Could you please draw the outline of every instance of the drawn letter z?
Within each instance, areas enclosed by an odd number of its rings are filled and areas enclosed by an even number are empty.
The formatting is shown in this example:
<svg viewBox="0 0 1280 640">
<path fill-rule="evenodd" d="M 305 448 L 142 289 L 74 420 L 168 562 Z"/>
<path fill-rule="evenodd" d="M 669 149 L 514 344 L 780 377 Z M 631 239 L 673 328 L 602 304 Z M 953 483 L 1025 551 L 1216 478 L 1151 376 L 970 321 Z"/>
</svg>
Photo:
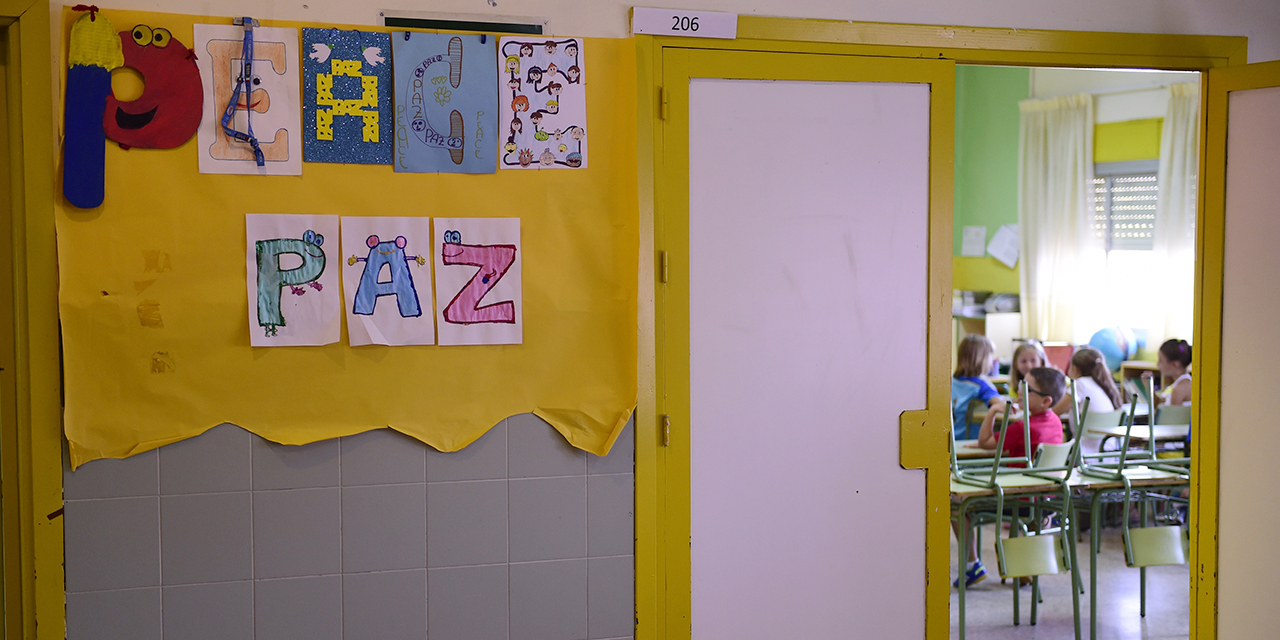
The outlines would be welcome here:
<svg viewBox="0 0 1280 640">
<path fill-rule="evenodd" d="M 479 303 L 504 275 L 514 262 L 517 248 L 513 245 L 465 245 L 457 243 L 445 243 L 442 248 L 443 265 L 468 265 L 480 267 L 476 273 L 443 310 L 443 320 L 455 324 L 500 323 L 514 324 L 515 320 L 514 303 L 509 300 L 481 307 Z"/>
</svg>

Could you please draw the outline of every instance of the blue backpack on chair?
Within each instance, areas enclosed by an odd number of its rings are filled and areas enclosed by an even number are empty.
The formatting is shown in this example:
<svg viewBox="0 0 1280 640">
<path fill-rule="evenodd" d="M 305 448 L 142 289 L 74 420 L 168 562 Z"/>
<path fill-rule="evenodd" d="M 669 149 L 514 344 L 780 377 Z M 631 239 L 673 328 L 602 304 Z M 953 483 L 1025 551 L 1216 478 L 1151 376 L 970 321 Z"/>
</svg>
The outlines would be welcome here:
<svg viewBox="0 0 1280 640">
<path fill-rule="evenodd" d="M 951 403 L 953 419 L 953 431 L 957 440 L 972 439 L 977 439 L 980 425 L 971 425 L 968 421 L 968 408 L 971 402 L 980 396 L 980 387 L 972 382 L 951 378 Z M 971 426 L 973 431 L 970 435 Z"/>
</svg>

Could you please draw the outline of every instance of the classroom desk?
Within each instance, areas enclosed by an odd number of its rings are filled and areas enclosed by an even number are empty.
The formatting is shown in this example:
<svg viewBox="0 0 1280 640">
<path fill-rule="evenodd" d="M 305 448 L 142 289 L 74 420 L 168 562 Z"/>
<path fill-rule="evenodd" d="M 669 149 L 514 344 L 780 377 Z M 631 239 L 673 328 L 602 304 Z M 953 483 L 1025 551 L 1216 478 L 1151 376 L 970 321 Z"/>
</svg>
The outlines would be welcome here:
<svg viewBox="0 0 1280 640">
<path fill-rule="evenodd" d="M 1150 414 L 1150 410 L 1147 404 L 1140 404 L 1136 407 L 1135 414 L 1135 430 L 1137 424 L 1145 423 Z M 989 411 L 989 407 L 985 406 L 980 408 L 975 409 L 973 413 L 973 419 L 977 422 L 983 421 Z M 1021 419 L 1021 415 L 1017 412 L 1013 412 L 1010 417 L 1010 421 Z M 1127 405 L 1123 409 L 1127 412 Z M 1006 400 L 1010 399 L 1006 397 Z"/>
<path fill-rule="evenodd" d="M 1059 496 L 1063 502 L 1055 506 L 1065 514 L 1070 512 L 1069 505 L 1071 489 L 1064 494 L 1061 484 L 1032 476 L 1020 474 L 1005 474 L 997 476 L 996 483 L 1005 497 L 1042 497 Z M 953 474 L 950 479 L 951 511 L 964 523 L 969 513 L 981 507 L 995 508 L 996 494 L 994 490 L 959 482 Z M 965 614 L 965 597 L 966 587 L 964 577 L 967 563 L 969 527 L 958 526 L 958 575 L 959 639 L 964 640 L 966 635 Z M 1075 545 L 1070 545 L 1071 555 L 1070 561 L 1073 585 L 1080 585 L 1079 567 L 1075 557 Z M 1072 588 L 1074 610 L 1078 616 L 1080 589 Z M 1038 603 L 1036 588 L 1032 588 L 1032 616 L 1033 624 Z M 1060 535 L 1073 536 L 1068 516 L 1062 519 L 1067 524 Z M 1019 598 L 1014 597 L 1013 612 L 1016 621 L 1019 615 Z M 1047 472 L 1040 475 L 1062 478 L 1065 472 Z M 1019 584 L 1015 578 L 1012 589 L 1019 590 Z M 957 452 L 961 449 L 959 443 L 973 441 L 957 441 Z M 1040 505 L 1052 508 L 1056 505 Z"/>
<path fill-rule="evenodd" d="M 1070 483 L 1073 491 L 1083 497 L 1091 494 L 1090 591 L 1090 602 L 1089 611 L 1091 640 L 1097 640 L 1097 559 L 1101 534 L 1101 504 L 1104 497 L 1124 492 L 1124 484 L 1119 480 L 1098 478 L 1079 473 L 1075 473 Z M 1161 489 L 1175 489 L 1189 486 L 1189 473 L 1177 473 L 1135 465 L 1123 471 L 1132 488 L 1142 490 L 1139 500 L 1145 502 L 1147 498 L 1146 492 Z M 1142 588 L 1145 595 L 1145 568 L 1142 568 Z M 1142 513 L 1145 525 L 1145 505 Z M 1121 517 L 1128 518 L 1127 512 Z"/>
<path fill-rule="evenodd" d="M 1131 443 L 1135 441 L 1144 442 L 1151 438 L 1153 428 L 1156 442 L 1184 442 L 1190 430 L 1190 425 L 1157 425 L 1153 427 L 1146 425 L 1138 425 L 1134 424 L 1130 432 Z M 1121 438 L 1125 436 L 1126 428 L 1122 426 L 1089 429 L 1089 433 L 1102 436 L 1099 447 L 1110 438 Z"/>
<path fill-rule="evenodd" d="M 956 456 L 958 460 L 967 460 L 987 458 L 993 458 L 995 454 L 995 449 L 983 449 L 978 446 L 978 439 L 969 439 L 965 440 L 956 440 Z"/>
<path fill-rule="evenodd" d="M 1090 581 L 1090 637 L 1096 640 L 1097 614 L 1097 557 L 1100 544 L 1102 502 L 1109 497 L 1124 493 L 1124 483 L 1117 479 L 1090 477 L 1076 469 L 1068 483 L 1070 500 L 1090 499 L 1091 510 Z M 1147 491 L 1178 488 L 1189 486 L 1189 475 L 1140 466 L 1135 466 L 1123 470 L 1131 488 L 1139 491 L 1138 502 L 1147 500 Z M 959 482 L 952 476 L 950 480 L 950 498 L 953 513 L 961 519 L 981 507 L 992 508 L 996 491 Z M 1039 478 L 1018 474 L 997 476 L 997 483 L 1005 497 L 1048 497 L 1062 494 L 1061 485 Z M 958 527 L 958 575 L 963 576 L 967 563 L 969 531 L 967 527 Z M 962 580 L 958 586 L 959 624 L 959 639 L 965 639 L 965 586 Z M 1075 544 L 1070 544 L 1073 584 L 1080 584 L 1079 564 L 1075 555 Z M 1062 519 L 1067 524 L 1059 535 L 1073 537 L 1074 515 Z M 957 453 L 963 449 L 962 444 L 970 441 L 957 441 Z M 1061 477 L 1062 471 L 1043 475 Z M 1079 598 L 1079 588 L 1073 590 L 1073 598 Z M 1015 600 L 1015 617 L 1018 610 Z M 1033 607 L 1036 601 L 1033 593 Z"/>
</svg>

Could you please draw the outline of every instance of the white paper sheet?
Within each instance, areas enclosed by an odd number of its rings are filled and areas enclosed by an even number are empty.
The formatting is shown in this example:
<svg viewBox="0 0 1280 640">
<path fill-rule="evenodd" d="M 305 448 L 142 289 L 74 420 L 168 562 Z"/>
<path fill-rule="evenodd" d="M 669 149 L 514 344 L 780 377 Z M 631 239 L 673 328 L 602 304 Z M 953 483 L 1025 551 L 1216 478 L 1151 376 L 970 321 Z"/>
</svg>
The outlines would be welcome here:
<svg viewBox="0 0 1280 640">
<path fill-rule="evenodd" d="M 253 74 L 248 95 L 241 93 L 239 103 L 248 107 L 238 109 L 231 124 L 237 132 L 247 132 L 250 123 L 265 158 L 265 166 L 257 166 L 250 144 L 227 137 L 221 126 L 221 120 L 228 106 L 242 66 L 243 28 L 232 25 L 195 24 L 194 29 L 194 48 L 204 90 L 203 116 L 198 132 L 199 173 L 263 175 L 300 175 L 302 164 L 299 35 L 295 28 L 254 28 Z"/>
<path fill-rule="evenodd" d="M 500 135 L 499 164 L 503 169 L 586 168 L 587 163 L 586 82 L 583 39 L 536 36 L 512 36 L 501 38 L 498 53 Z"/>
<path fill-rule="evenodd" d="M 983 257 L 985 253 L 987 230 L 986 226 L 965 226 L 963 229 L 961 255 L 965 257 Z"/>
<path fill-rule="evenodd" d="M 434 266 L 437 303 L 436 318 L 440 345 L 522 344 L 522 296 L 520 222 L 519 218 L 435 218 L 434 223 Z"/>
<path fill-rule="evenodd" d="M 250 342 L 252 346 L 314 346 L 335 343 L 340 339 L 341 297 L 338 270 L 339 218 L 332 215 L 246 214 L 247 249 L 246 272 Z"/>
<path fill-rule="evenodd" d="M 1002 225 L 993 236 L 987 247 L 987 252 L 1001 262 L 1010 268 L 1015 268 L 1019 255 L 1019 234 L 1018 225 Z"/>
<path fill-rule="evenodd" d="M 341 218 L 342 243 L 341 267 L 349 343 L 353 346 L 374 344 L 389 345 L 435 345 L 434 309 L 432 302 L 431 219 L 424 217 L 345 217 Z"/>
</svg>

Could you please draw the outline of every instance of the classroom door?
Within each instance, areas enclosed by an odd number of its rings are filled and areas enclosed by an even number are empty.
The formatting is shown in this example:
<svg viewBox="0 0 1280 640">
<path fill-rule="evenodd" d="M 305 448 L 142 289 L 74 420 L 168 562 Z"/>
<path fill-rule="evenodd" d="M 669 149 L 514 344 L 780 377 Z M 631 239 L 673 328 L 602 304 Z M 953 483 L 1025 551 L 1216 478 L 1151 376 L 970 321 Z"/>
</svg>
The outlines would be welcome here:
<svg viewBox="0 0 1280 640">
<path fill-rule="evenodd" d="M 1270 505 L 1272 482 L 1259 482 L 1258 471 L 1274 469 L 1275 420 L 1274 373 L 1280 354 L 1274 323 L 1280 315 L 1280 298 L 1275 295 L 1280 259 L 1275 243 L 1280 236 L 1280 82 L 1280 61 L 1210 70 L 1207 83 L 1205 201 L 1205 258 L 1200 269 L 1203 305 L 1211 308 L 1217 285 L 1221 287 L 1221 318 L 1203 313 L 1195 365 L 1200 393 L 1198 428 L 1219 428 L 1218 451 L 1213 450 L 1214 438 L 1193 436 L 1199 491 L 1192 495 L 1202 506 L 1193 512 L 1193 523 L 1200 538 L 1193 567 L 1211 567 L 1217 553 L 1217 638 L 1268 637 L 1280 623 L 1269 586 L 1280 571 L 1280 560 L 1273 551 L 1276 531 L 1280 531 L 1280 511 Z M 1201 600 L 1197 604 L 1211 611 L 1212 602 Z M 1208 235 L 1213 228 L 1225 229 L 1223 235 Z M 1215 522 L 1218 526 L 1216 544 L 1212 533 Z M 1213 347 L 1220 336 L 1220 352 Z"/>
<path fill-rule="evenodd" d="M 925 631 L 926 555 L 926 474 L 901 468 L 900 415 L 944 394 L 949 334 L 937 306 L 949 297 L 951 152 L 954 65 L 947 61 L 698 49 L 668 49 L 661 60 L 666 117 L 662 124 L 655 225 L 665 283 L 657 291 L 659 410 L 671 421 L 666 452 L 667 638 L 921 638 Z M 930 523 L 945 528 L 945 516 Z"/>
</svg>

